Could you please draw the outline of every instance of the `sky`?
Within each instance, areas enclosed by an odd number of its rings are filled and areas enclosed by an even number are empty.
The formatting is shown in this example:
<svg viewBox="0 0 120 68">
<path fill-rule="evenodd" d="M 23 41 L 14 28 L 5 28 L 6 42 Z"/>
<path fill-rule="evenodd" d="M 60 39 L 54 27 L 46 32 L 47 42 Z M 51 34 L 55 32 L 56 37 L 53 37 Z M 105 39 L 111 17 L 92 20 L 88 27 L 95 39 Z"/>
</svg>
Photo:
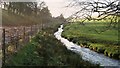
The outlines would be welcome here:
<svg viewBox="0 0 120 68">
<path fill-rule="evenodd" d="M 63 16 L 66 18 L 73 14 L 75 9 L 73 8 L 64 7 L 67 6 L 70 3 L 71 0 L 2 0 L 2 1 L 11 1 L 11 2 L 30 2 L 33 1 L 34 2 L 35 1 L 36 2 L 37 1 L 38 2 L 44 1 L 48 7 L 49 9 L 51 14 L 52 14 L 53 17 L 57 17 L 57 16 L 60 16 L 61 14 L 63 14 Z M 1 0 L 0 0 L 1 1 Z"/>
<path fill-rule="evenodd" d="M 44 0 L 42 1 L 46 2 L 46 4 L 48 7 L 53 17 L 57 17 L 58 16 L 61 14 L 63 14 L 63 15 L 66 19 L 68 17 L 75 12 L 75 9 L 73 8 L 64 7 L 67 6 L 70 2 L 70 0 Z"/>
<path fill-rule="evenodd" d="M 71 3 L 71 1 L 73 1 L 73 0 L 42 0 L 47 3 L 46 4 L 48 7 L 53 17 L 56 17 L 59 16 L 60 14 L 63 14 L 64 17 L 66 18 L 68 17 L 79 10 L 80 8 L 78 8 L 77 7 L 75 8 L 75 7 L 72 7 L 72 8 L 71 7 L 64 7 Z M 79 0 L 79 1 L 91 1 L 91 0 Z M 95 14 L 93 14 L 93 16 L 97 16 L 98 14 L 95 13 Z M 106 1 L 113 1 L 113 0 L 106 0 Z M 96 0 L 97 1 L 97 0 Z M 101 0 L 102 1 L 102 0 Z M 104 0 L 103 0 L 104 1 Z"/>
<path fill-rule="evenodd" d="M 34 1 L 32 2 L 36 1 L 39 2 L 40 1 L 44 1 L 48 7 L 50 11 L 50 12 L 54 18 L 55 17 L 60 16 L 60 14 L 64 14 L 63 15 L 66 19 L 68 17 L 77 11 L 78 11 L 79 8 L 75 7 L 70 8 L 72 7 L 64 7 L 71 3 L 72 0 L 4 0 L 2 1 L 7 1 L 20 2 L 25 2 Z M 82 1 L 92 1 L 90 0 L 79 0 Z M 111 1 L 113 0 L 109 0 Z M 0 0 L 0 1 L 1 1 L 2 0 Z"/>
</svg>

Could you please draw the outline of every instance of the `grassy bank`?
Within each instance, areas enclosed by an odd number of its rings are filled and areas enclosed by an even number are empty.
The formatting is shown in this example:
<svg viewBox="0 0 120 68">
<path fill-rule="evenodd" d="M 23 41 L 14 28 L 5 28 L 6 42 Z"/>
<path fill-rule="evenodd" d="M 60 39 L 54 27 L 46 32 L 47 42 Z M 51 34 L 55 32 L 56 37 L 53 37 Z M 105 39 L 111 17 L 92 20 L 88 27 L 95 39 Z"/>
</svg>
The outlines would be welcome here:
<svg viewBox="0 0 120 68">
<path fill-rule="evenodd" d="M 52 26 L 53 27 L 57 24 L 61 24 L 62 22 L 53 18 L 49 21 L 47 23 L 43 22 L 39 16 L 38 17 L 33 14 L 29 15 L 31 16 L 27 15 L 18 15 L 12 12 L 8 12 L 7 10 L 3 9 L 2 10 L 2 26 L 11 26 L 9 27 L 14 26 L 25 26 L 38 25 L 42 25 L 43 23 L 44 27 L 51 27 Z"/>
<path fill-rule="evenodd" d="M 99 67 L 96 65 L 94 65 L 89 62 L 82 60 L 83 59 L 79 56 L 81 55 L 78 55 L 66 49 L 66 47 L 62 45 L 62 43 L 55 38 L 53 34 L 54 33 L 53 28 L 50 28 L 46 30 L 45 29 L 41 32 L 40 32 L 33 38 L 31 42 L 22 48 L 18 53 L 13 55 L 12 58 L 9 59 L 6 63 L 6 65 L 18 66 L 29 65 L 44 66 L 78 66 L 82 67 L 87 66 L 88 68 L 92 66 L 96 66 Z"/>
<path fill-rule="evenodd" d="M 38 24 L 39 23 L 40 25 L 40 21 L 39 18 L 35 18 L 34 16 L 22 16 L 15 14 L 11 12 L 8 13 L 8 11 L 3 9 L 2 10 L 2 25 L 5 26 L 18 26 L 23 25 L 27 26 L 33 24 Z"/>
<path fill-rule="evenodd" d="M 120 59 L 120 47 L 118 43 L 119 42 L 118 37 L 118 29 L 116 28 L 111 27 L 110 29 L 101 33 L 96 32 L 96 30 L 101 31 L 105 29 L 108 24 L 106 23 L 85 23 L 85 25 L 81 25 L 78 23 L 69 23 L 71 24 L 66 24 L 64 27 L 64 32 L 63 30 L 62 36 L 68 39 L 69 40 L 75 42 L 73 43 L 77 43 L 77 44 L 82 46 L 85 47 L 89 48 L 97 52 L 102 53 L 103 53 L 108 56 L 113 58 Z"/>
</svg>

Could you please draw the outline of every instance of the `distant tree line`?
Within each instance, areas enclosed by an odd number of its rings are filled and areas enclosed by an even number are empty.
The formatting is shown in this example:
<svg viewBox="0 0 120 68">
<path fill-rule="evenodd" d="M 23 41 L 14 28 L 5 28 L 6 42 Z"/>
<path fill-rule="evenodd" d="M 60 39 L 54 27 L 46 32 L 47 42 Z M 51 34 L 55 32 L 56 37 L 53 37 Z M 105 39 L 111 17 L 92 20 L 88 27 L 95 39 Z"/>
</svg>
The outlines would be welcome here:
<svg viewBox="0 0 120 68">
<path fill-rule="evenodd" d="M 4 9 L 8 11 L 8 13 L 12 13 L 23 16 L 33 16 L 40 19 L 41 21 L 40 22 L 44 23 L 42 22 L 46 23 L 50 21 L 52 17 L 52 16 L 48 8 L 48 6 L 46 6 L 45 2 L 41 1 L 42 2 L 37 3 L 39 2 L 4 2 L 3 6 L 4 4 Z"/>
<path fill-rule="evenodd" d="M 62 23 L 66 23 L 67 22 L 62 13 L 61 15 L 55 18 L 56 20 Z"/>
</svg>

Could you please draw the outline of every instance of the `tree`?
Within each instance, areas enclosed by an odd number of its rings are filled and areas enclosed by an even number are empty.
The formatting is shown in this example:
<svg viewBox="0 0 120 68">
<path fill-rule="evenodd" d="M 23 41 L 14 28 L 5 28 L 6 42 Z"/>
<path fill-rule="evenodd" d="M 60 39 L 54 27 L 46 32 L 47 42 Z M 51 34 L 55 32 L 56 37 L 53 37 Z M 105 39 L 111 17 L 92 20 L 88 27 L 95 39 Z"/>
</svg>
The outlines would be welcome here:
<svg viewBox="0 0 120 68">
<path fill-rule="evenodd" d="M 10 12 L 20 15 L 29 15 L 35 13 L 33 14 L 37 14 L 37 2 L 7 2 L 9 3 L 4 2 L 4 6 L 6 6 L 3 8 L 7 8 L 8 12 Z"/>
<path fill-rule="evenodd" d="M 42 23 L 42 29 L 43 27 L 43 22 L 45 24 L 50 22 L 52 18 L 50 11 L 49 12 L 48 7 L 44 7 L 40 12 L 41 18 L 40 16 Z"/>
<path fill-rule="evenodd" d="M 107 17 L 112 16 L 113 16 L 114 19 L 120 16 L 120 1 L 118 0 L 114 0 L 110 1 L 110 0 L 109 1 L 105 0 L 89 0 L 91 1 L 87 0 L 89 1 L 83 1 L 75 0 L 73 1 L 74 3 L 67 5 L 70 7 L 78 7 L 82 8 L 71 16 L 75 16 L 77 18 L 84 18 L 90 20 L 101 20 Z M 95 18 L 94 18 L 91 16 L 95 13 L 98 13 L 98 16 Z"/>
<path fill-rule="evenodd" d="M 6 7 L 4 7 L 8 12 L 16 14 L 22 16 L 30 18 L 28 17 L 30 16 L 36 18 L 37 21 L 39 21 L 39 23 L 42 23 L 42 25 L 47 23 L 50 22 L 52 17 L 50 12 L 48 8 L 45 3 L 46 2 L 40 1 L 42 2 L 37 3 L 39 2 L 4 2 L 4 6 Z M 36 22 L 36 21 L 32 21 L 35 22 Z"/>
<path fill-rule="evenodd" d="M 111 21 L 108 27 L 109 28 L 113 23 L 114 27 L 120 22 L 120 1 L 118 0 L 90 0 L 82 1 L 78 0 L 74 0 L 66 7 L 78 7 L 81 9 L 79 10 L 75 13 L 70 16 L 70 18 L 73 18 L 74 16 L 75 19 L 80 18 L 82 18 L 82 21 L 81 22 L 83 23 L 87 20 L 99 20 L 97 21 L 105 19 L 110 19 Z M 95 17 L 92 16 L 96 13 L 98 15 Z"/>
<path fill-rule="evenodd" d="M 57 20 L 63 23 L 67 21 L 66 20 L 63 15 L 62 13 L 60 16 L 56 17 L 56 19 L 59 19 Z"/>
</svg>

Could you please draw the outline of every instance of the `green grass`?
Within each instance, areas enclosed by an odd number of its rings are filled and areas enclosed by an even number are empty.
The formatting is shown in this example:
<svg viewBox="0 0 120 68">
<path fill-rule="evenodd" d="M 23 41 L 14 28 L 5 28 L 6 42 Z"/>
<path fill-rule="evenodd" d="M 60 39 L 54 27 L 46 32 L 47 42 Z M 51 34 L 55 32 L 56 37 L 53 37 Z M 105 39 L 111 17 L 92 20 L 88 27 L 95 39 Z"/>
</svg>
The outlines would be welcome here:
<svg viewBox="0 0 120 68">
<path fill-rule="evenodd" d="M 120 57 L 120 46 L 117 46 L 109 45 L 94 43 L 96 44 L 92 43 L 91 44 L 89 47 L 90 49 L 95 51 L 99 53 L 103 53 L 107 56 L 112 57 L 110 58 L 120 59 L 119 55 Z"/>
<path fill-rule="evenodd" d="M 28 64 L 33 65 L 37 63 L 41 63 L 38 61 L 41 61 L 40 57 L 38 57 L 38 55 L 35 49 L 36 49 L 36 45 L 39 45 L 37 43 L 33 42 L 32 42 L 28 44 L 20 51 L 19 52 L 18 54 L 14 54 L 11 59 L 10 58 L 7 62 L 8 65 L 12 65 L 17 66 L 15 65 L 19 66 L 24 65 L 30 65 Z"/>
<path fill-rule="evenodd" d="M 85 26 L 81 25 L 78 23 L 71 23 L 73 24 L 69 24 L 64 27 L 64 33 L 63 31 L 62 36 L 73 37 L 84 37 L 90 39 L 96 40 L 96 42 L 100 41 L 112 43 L 117 43 L 118 41 L 118 31 L 115 29 L 108 30 L 99 34 L 99 33 L 96 32 L 95 29 L 99 31 L 102 30 L 104 30 L 105 27 L 104 24 L 102 25 L 99 23 L 101 26 L 97 25 L 96 27 L 94 24 L 85 23 L 87 24 Z"/>
<path fill-rule="evenodd" d="M 90 23 L 85 23 L 85 27 L 84 25 L 80 25 L 79 23 L 72 23 L 64 25 L 64 30 L 62 34 L 62 36 L 73 42 L 78 44 L 79 45 L 83 47 L 86 47 L 91 49 L 97 52 L 102 53 L 103 53 L 108 56 L 116 59 L 120 59 L 120 47 L 118 43 L 119 42 L 118 37 L 118 29 L 117 27 L 115 28 L 112 27 L 108 30 L 104 32 L 100 33 L 96 32 L 95 30 L 101 31 L 102 30 L 106 29 L 106 26 L 108 26 L 108 23 L 104 22 L 105 23 L 99 22 L 94 23 L 92 22 L 88 22 Z"/>
<path fill-rule="evenodd" d="M 39 25 L 44 24 L 44 28 L 47 27 L 53 27 L 57 25 L 55 24 L 60 24 L 64 22 L 59 21 L 54 18 L 53 18 L 49 21 L 47 23 L 43 22 L 42 21 L 39 16 L 36 16 L 32 14 L 30 16 L 24 15 L 25 16 L 15 14 L 11 12 L 6 11 L 8 10 L 2 9 L 2 25 L 5 26 L 26 26 L 37 25 L 35 24 Z"/>
<path fill-rule="evenodd" d="M 2 10 L 2 25 L 5 26 L 14 26 L 27 25 L 36 24 L 40 23 L 40 20 L 39 19 L 34 17 L 35 16 L 22 16 L 15 14 L 11 12 L 7 13 L 9 12 L 3 9 Z"/>
<path fill-rule="evenodd" d="M 8 60 L 7 61 L 6 65 L 14 66 L 23 65 L 29 65 L 44 66 L 78 66 L 82 67 L 87 66 L 88 68 L 92 66 L 97 66 L 98 68 L 98 65 L 90 64 L 92 63 L 82 60 L 82 58 L 80 57 L 81 56 L 74 53 L 71 51 L 67 50 L 67 48 L 59 41 L 53 36 L 54 30 L 51 29 L 53 28 L 50 28 L 46 30 L 44 28 L 44 31 L 40 32 L 34 37 L 30 43 L 26 45 L 16 54 L 15 54 Z"/>
</svg>

